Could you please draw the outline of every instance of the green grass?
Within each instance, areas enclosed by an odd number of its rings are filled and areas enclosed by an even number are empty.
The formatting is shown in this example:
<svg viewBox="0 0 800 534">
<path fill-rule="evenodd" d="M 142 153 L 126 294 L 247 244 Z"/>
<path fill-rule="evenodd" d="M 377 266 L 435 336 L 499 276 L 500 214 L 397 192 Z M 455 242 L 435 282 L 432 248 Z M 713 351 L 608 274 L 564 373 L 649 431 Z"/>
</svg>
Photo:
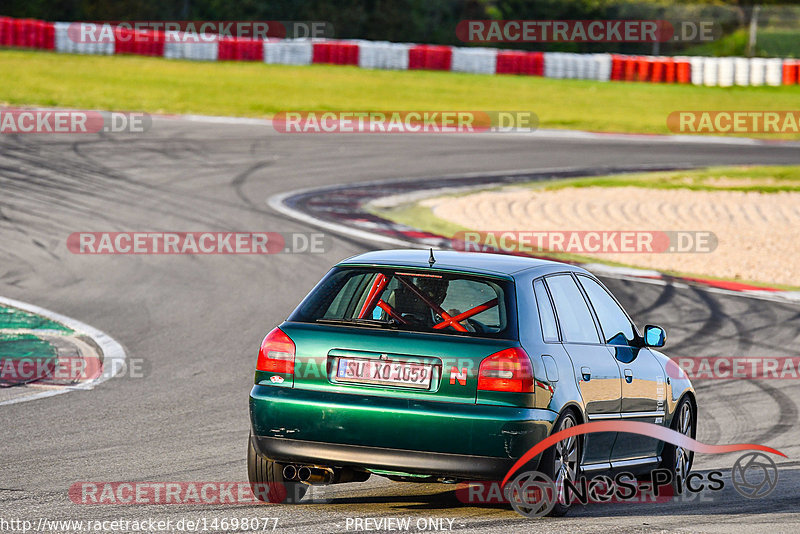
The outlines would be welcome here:
<svg viewBox="0 0 800 534">
<path fill-rule="evenodd" d="M 666 118 L 674 110 L 795 110 L 800 99 L 800 87 L 740 87 L 722 88 L 614 82 L 604 83 L 581 80 L 560 80 L 535 77 L 474 75 L 448 72 L 368 70 L 341 66 L 286 66 L 239 62 L 195 62 L 133 56 L 84 56 L 35 51 L 0 50 L 0 68 L 7 83 L 0 84 L 0 104 L 140 111 L 155 113 L 190 113 L 256 117 L 268 117 L 282 110 L 493 110 L 534 111 L 540 118 L 540 128 L 565 128 L 595 131 L 667 134 Z"/>
<path fill-rule="evenodd" d="M 683 189 L 713 191 L 755 191 L 765 193 L 788 191 L 800 191 L 800 166 L 742 166 L 738 167 L 712 167 L 695 170 L 622 174 L 603 177 L 590 177 L 551 181 L 539 181 L 484 189 L 491 190 L 525 187 L 547 190 L 552 190 L 570 187 L 623 187 L 630 186 L 663 189 Z M 470 229 L 435 216 L 430 208 L 415 202 L 387 208 L 370 208 L 373 214 L 395 222 L 450 238 L 456 234 Z M 627 266 L 621 263 L 613 262 L 601 258 L 562 253 L 541 252 L 535 256 L 558 260 L 582 263 L 598 263 L 615 266 Z M 760 287 L 768 287 L 786 290 L 800 290 L 795 286 L 738 279 L 734 281 Z M 716 280 L 727 280 L 712 275 L 671 271 L 661 271 L 668 275 L 680 277 L 698 277 Z M 475 193 L 479 190 L 471 190 L 454 196 L 459 196 Z"/>
</svg>

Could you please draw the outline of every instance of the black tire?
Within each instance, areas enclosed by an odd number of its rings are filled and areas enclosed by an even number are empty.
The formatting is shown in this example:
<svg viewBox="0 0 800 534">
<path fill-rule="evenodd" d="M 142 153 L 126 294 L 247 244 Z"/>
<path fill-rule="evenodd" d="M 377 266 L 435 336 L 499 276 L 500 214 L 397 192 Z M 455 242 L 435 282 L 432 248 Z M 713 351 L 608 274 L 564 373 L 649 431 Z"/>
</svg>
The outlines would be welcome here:
<svg viewBox="0 0 800 534">
<path fill-rule="evenodd" d="M 306 493 L 308 486 L 298 482 L 286 482 L 283 477 L 283 470 L 285 465 L 268 459 L 260 455 L 256 450 L 251 435 L 248 440 L 248 451 L 247 456 L 248 476 L 252 491 L 256 498 L 265 502 L 291 504 L 299 502 Z"/>
<path fill-rule="evenodd" d="M 669 470 L 672 474 L 672 490 L 674 495 L 680 495 L 684 492 L 686 476 L 690 473 L 693 462 L 694 453 L 678 446 L 667 443 L 664 447 L 661 467 Z M 670 428 L 692 438 L 696 437 L 696 415 L 692 404 L 688 398 L 684 397 L 677 406 Z"/>
<path fill-rule="evenodd" d="M 580 475 L 581 441 L 580 436 L 573 436 L 552 446 L 543 453 L 540 463 L 539 471 L 551 479 L 556 485 L 556 497 L 554 505 L 547 516 L 560 517 L 566 515 L 572 504 L 567 502 L 566 495 L 563 489 L 563 484 L 559 484 L 559 472 L 571 479 L 577 486 L 577 480 Z M 553 434 L 560 431 L 578 424 L 576 415 L 569 409 L 559 417 L 553 427 Z M 561 471 L 565 459 L 569 459 L 567 471 Z"/>
</svg>

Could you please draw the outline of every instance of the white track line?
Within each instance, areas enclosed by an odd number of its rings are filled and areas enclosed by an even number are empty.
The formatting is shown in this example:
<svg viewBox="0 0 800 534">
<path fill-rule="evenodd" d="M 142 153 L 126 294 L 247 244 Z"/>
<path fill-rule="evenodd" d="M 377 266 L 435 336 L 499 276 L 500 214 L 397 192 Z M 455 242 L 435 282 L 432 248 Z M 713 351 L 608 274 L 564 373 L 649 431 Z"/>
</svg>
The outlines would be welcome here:
<svg viewBox="0 0 800 534">
<path fill-rule="evenodd" d="M 103 332 L 89 325 L 74 319 L 35 305 L 0 296 L 0 305 L 10 306 L 42 316 L 67 326 L 77 333 L 89 336 L 102 351 L 103 361 L 103 372 L 99 377 L 82 384 L 44 391 L 30 395 L 1 402 L 0 406 L 15 404 L 53 396 L 77 390 L 90 390 L 119 373 L 125 367 L 126 353 L 121 344 Z"/>
<path fill-rule="evenodd" d="M 344 234 L 353 237 L 389 245 L 416 248 L 429 248 L 426 245 L 388 236 L 381 235 L 340 224 L 322 220 L 290 207 L 284 203 L 288 197 L 311 192 L 340 189 L 344 185 L 335 185 L 324 187 L 310 187 L 276 194 L 267 199 L 267 205 L 279 213 L 300 221 L 310 223 L 327 230 Z M 503 176 L 571 172 L 582 170 L 586 167 L 560 167 L 529 169 L 520 169 L 504 171 L 472 172 L 440 175 L 433 178 L 438 179 Z M 372 180 L 350 185 L 356 185 L 360 187 L 377 186 L 386 183 L 401 181 L 415 181 L 424 182 L 425 178 L 406 177 L 408 178 Z M 625 166 L 629 172 L 640 171 L 649 171 L 666 167 L 666 165 L 648 164 Z M 481 189 L 492 186 L 489 184 L 479 184 L 468 188 Z M 441 194 L 443 189 L 430 190 L 432 195 Z M 687 169 L 696 168 L 686 164 Z M 675 167 L 685 167 L 679 164 Z M 397 195 L 387 195 L 385 198 Z M 377 198 L 372 201 L 380 200 Z"/>
<path fill-rule="evenodd" d="M 381 235 L 339 224 L 326 221 L 313 217 L 302 212 L 289 207 L 284 202 L 285 198 L 313 190 L 313 188 L 287 192 L 278 194 L 271 197 L 267 200 L 267 204 L 276 211 L 287 216 L 303 222 L 309 223 L 332 232 L 348 235 L 348 236 L 380 243 L 386 245 L 417 248 L 425 248 L 423 245 L 392 237 Z"/>
</svg>

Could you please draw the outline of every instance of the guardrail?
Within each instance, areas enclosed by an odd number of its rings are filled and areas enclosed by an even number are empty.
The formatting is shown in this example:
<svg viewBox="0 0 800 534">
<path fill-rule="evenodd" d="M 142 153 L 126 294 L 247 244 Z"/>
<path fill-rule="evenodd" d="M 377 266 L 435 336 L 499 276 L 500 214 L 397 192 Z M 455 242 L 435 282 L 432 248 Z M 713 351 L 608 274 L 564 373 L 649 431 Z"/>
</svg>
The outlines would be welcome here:
<svg viewBox="0 0 800 534">
<path fill-rule="evenodd" d="M 271 64 L 303 65 L 314 64 L 349 65 L 372 69 L 415 70 L 439 70 L 483 74 L 516 75 L 595 80 L 681 84 L 727 87 L 731 86 L 794 85 L 800 83 L 800 60 L 775 58 L 636 56 L 604 53 L 586 54 L 551 52 L 531 52 L 490 48 L 462 47 L 356 40 L 300 39 L 247 39 L 206 35 L 172 33 L 169 39 L 162 31 L 142 31 L 105 25 L 92 34 L 102 36 L 95 41 L 79 39 L 78 23 L 56 22 L 0 17 L 0 46 L 53 50 L 63 53 L 88 54 L 129 54 L 202 61 L 256 61 Z"/>
</svg>

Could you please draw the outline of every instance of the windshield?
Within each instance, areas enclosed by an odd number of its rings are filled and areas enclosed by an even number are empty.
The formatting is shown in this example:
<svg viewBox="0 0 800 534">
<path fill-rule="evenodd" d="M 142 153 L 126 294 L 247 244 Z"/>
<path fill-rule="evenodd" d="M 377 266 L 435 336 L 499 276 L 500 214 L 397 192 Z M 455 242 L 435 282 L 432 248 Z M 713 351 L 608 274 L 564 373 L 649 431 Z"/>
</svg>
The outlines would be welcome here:
<svg viewBox="0 0 800 534">
<path fill-rule="evenodd" d="M 473 336 L 511 338 L 516 337 L 511 302 L 514 287 L 510 281 L 469 275 L 393 268 L 339 268 L 331 271 L 290 317 L 289 321 L 340 324 Z"/>
</svg>

